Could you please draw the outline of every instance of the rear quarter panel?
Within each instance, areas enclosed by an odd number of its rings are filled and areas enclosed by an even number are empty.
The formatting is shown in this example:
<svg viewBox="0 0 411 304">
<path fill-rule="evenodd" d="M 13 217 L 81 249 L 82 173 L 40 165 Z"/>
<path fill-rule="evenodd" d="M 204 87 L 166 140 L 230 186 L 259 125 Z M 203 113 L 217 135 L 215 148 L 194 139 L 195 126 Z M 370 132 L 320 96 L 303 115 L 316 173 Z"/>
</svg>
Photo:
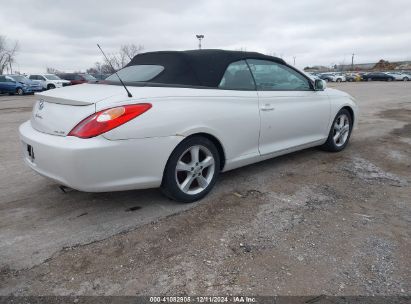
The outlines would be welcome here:
<svg viewBox="0 0 411 304">
<path fill-rule="evenodd" d="M 188 136 L 198 133 L 207 133 L 219 140 L 223 147 L 226 159 L 240 158 L 245 155 L 257 155 L 260 123 L 259 115 L 258 100 L 256 92 L 244 91 L 214 90 L 207 90 L 185 89 L 187 91 L 180 91 L 181 96 L 157 97 L 141 99 L 133 103 L 144 102 L 152 103 L 152 108 L 140 116 L 125 124 L 103 135 L 108 139 L 113 140 L 132 139 L 154 137 L 181 136 L 181 140 Z M 108 108 L 110 101 L 97 104 L 98 108 Z M 122 103 L 116 103 L 116 107 Z"/>
</svg>

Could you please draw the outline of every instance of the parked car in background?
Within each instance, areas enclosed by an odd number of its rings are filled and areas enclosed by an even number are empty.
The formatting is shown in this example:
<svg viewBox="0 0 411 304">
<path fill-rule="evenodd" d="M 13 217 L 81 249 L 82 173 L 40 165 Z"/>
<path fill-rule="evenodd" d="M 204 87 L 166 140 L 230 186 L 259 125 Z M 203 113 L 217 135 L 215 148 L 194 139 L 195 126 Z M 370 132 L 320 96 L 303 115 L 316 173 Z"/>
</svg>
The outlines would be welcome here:
<svg viewBox="0 0 411 304">
<path fill-rule="evenodd" d="M 327 87 L 322 80 L 314 81 L 279 58 L 253 52 L 214 50 L 192 50 L 143 53 L 135 56 L 130 63 L 117 73 L 128 87 L 124 87 L 115 74 L 104 81 L 68 87 L 39 94 L 31 119 L 20 126 L 21 147 L 26 164 L 34 170 L 60 184 L 83 191 L 100 192 L 162 187 L 164 195 L 181 202 L 191 202 L 201 199 L 212 189 L 220 173 L 301 149 L 317 146 L 332 152 L 342 151 L 347 145 L 354 126 L 357 122 L 357 107 L 353 97 L 344 92 Z"/>
<path fill-rule="evenodd" d="M 112 74 L 89 74 L 98 80 L 104 80 Z"/>
<path fill-rule="evenodd" d="M 0 93 L 7 93 L 11 95 L 18 94 L 16 95 L 21 95 L 33 92 L 30 86 L 24 83 L 19 82 L 8 76 L 2 75 L 0 75 Z"/>
<path fill-rule="evenodd" d="M 382 72 L 373 72 L 363 75 L 362 77 L 364 81 L 394 81 L 395 79 L 395 77 L 386 73 Z"/>
<path fill-rule="evenodd" d="M 64 86 L 70 85 L 70 82 L 65 80 L 60 79 L 59 77 L 53 74 L 32 74 L 28 75 L 29 79 L 42 85 L 43 89 L 46 90 L 58 88 L 60 88 Z"/>
<path fill-rule="evenodd" d="M 394 77 L 396 79 L 394 80 L 401 81 L 408 81 L 410 80 L 410 76 L 406 74 L 399 72 L 387 72 L 387 74 Z"/>
<path fill-rule="evenodd" d="M 333 75 L 329 73 L 324 73 L 317 75 L 320 79 L 327 81 L 325 82 L 330 82 L 334 81 L 334 75 Z"/>
<path fill-rule="evenodd" d="M 309 72 L 305 72 L 305 74 L 309 77 L 314 80 L 317 79 L 322 79 L 317 76 L 319 75 Z"/>
<path fill-rule="evenodd" d="M 369 73 L 367 72 L 358 72 L 358 74 L 361 78 L 361 81 L 364 81 L 365 80 L 363 76 Z"/>
<path fill-rule="evenodd" d="M 59 76 L 60 78 L 68 81 L 73 85 L 81 84 L 91 82 L 96 82 L 97 80 L 96 78 L 91 75 L 87 74 L 79 73 L 60 73 L 62 74 L 57 74 L 58 78 Z"/>
<path fill-rule="evenodd" d="M 346 81 L 350 82 L 361 81 L 362 79 L 360 75 L 355 73 L 349 73 L 345 75 Z"/>
<path fill-rule="evenodd" d="M 22 83 L 20 84 L 25 84 L 30 87 L 32 92 L 39 92 L 43 91 L 43 89 L 42 85 L 29 79 L 25 76 L 21 75 L 6 75 L 11 78 L 17 82 Z"/>
<path fill-rule="evenodd" d="M 340 74 L 330 73 L 323 73 L 318 75 L 319 78 L 324 80 L 328 82 L 341 82 L 346 81 L 345 76 Z"/>
<path fill-rule="evenodd" d="M 340 72 L 341 73 L 333 73 L 335 78 L 335 81 L 338 82 L 345 82 L 346 80 L 345 74 Z"/>
</svg>

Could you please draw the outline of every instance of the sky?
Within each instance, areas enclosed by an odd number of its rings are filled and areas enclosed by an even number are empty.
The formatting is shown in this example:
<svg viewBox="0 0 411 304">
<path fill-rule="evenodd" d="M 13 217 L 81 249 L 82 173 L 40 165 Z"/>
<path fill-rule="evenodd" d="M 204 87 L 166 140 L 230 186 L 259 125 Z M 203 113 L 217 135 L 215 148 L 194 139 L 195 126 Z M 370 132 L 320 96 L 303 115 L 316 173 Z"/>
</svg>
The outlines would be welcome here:
<svg viewBox="0 0 411 304">
<path fill-rule="evenodd" d="M 203 48 L 236 49 L 260 52 L 281 57 L 292 65 L 295 61 L 297 67 L 317 65 L 350 64 L 352 52 L 356 63 L 376 62 L 381 59 L 392 61 L 411 60 L 411 0 L 345 0 L 341 1 L 327 0 L 304 0 L 280 1 L 256 0 L 252 1 L 230 0 L 193 0 L 189 1 L 175 0 L 119 0 L 115 1 L 99 0 L 0 0 L 0 34 L 12 41 L 18 40 L 20 48 L 14 69 L 24 73 L 45 72 L 47 66 L 68 72 L 80 70 L 84 71 L 103 59 L 95 43 L 100 44 L 107 53 L 114 53 L 124 44 L 144 45 L 144 51 L 197 49 L 199 44 L 195 34 L 204 34 Z"/>
</svg>

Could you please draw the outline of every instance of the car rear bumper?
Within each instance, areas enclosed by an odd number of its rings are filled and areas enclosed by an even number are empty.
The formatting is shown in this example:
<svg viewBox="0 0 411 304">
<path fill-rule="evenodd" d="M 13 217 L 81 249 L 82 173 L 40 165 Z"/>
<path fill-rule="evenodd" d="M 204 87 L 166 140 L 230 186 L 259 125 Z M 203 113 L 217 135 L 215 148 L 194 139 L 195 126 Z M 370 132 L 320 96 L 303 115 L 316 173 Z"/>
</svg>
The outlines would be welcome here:
<svg viewBox="0 0 411 304">
<path fill-rule="evenodd" d="M 165 165 L 171 153 L 178 143 L 182 140 L 181 136 L 158 137 L 152 138 L 121 140 L 109 140 L 101 136 L 88 139 L 82 139 L 75 137 L 64 137 L 42 133 L 32 128 L 30 120 L 21 125 L 19 129 L 22 149 L 24 160 L 27 165 L 40 174 L 61 184 L 81 191 L 94 192 L 117 191 L 124 190 L 150 188 L 160 186 Z M 28 148 L 32 149 L 30 153 Z"/>
</svg>

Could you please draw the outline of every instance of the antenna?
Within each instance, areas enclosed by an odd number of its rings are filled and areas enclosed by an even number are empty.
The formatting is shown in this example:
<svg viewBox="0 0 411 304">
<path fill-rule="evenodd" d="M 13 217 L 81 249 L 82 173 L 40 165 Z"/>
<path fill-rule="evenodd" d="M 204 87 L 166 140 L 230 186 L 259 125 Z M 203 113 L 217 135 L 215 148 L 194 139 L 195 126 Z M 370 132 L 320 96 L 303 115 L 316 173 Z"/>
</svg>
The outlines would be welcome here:
<svg viewBox="0 0 411 304">
<path fill-rule="evenodd" d="M 128 97 L 133 97 L 129 90 L 128 90 L 126 86 L 120 77 L 117 73 L 117 72 L 112 65 L 111 62 L 110 62 L 105 54 L 99 44 L 97 44 L 98 47 L 107 61 L 110 66 L 113 70 L 116 75 L 120 81 L 127 93 Z"/>
</svg>

